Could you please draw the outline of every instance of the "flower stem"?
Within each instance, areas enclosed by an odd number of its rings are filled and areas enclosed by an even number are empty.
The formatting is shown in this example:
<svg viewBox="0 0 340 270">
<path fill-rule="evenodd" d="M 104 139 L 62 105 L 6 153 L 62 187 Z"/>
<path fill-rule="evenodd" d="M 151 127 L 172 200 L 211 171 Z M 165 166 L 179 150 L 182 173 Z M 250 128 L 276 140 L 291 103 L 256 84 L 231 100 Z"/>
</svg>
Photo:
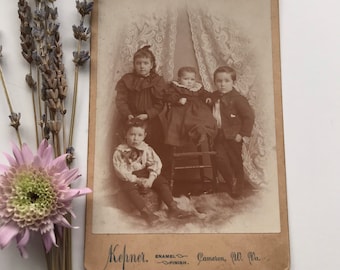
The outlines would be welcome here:
<svg viewBox="0 0 340 270">
<path fill-rule="evenodd" d="M 32 89 L 31 94 L 32 92 L 32 103 L 34 114 L 34 118 L 36 139 L 36 145 L 38 149 L 39 143 L 38 127 L 37 114 L 35 98 L 35 89 Z M 30 65 L 30 74 L 32 77 L 32 65 Z"/>
<path fill-rule="evenodd" d="M 3 87 L 7 102 L 10 112 L 11 115 L 15 114 L 14 113 L 10 99 L 6 85 L 4 78 L 3 73 L 2 67 L 0 65 L 0 77 Z M 19 130 L 19 127 L 14 127 L 16 131 L 17 136 L 20 147 L 21 149 L 22 147 L 22 142 Z"/>
<path fill-rule="evenodd" d="M 41 81 L 41 77 L 40 79 L 41 74 L 38 67 L 37 67 L 36 71 L 37 75 L 37 91 L 38 107 L 40 120 L 39 123 L 41 131 L 41 138 L 44 138 L 43 124 L 42 119 L 42 114 L 41 97 L 40 93 Z"/>
<path fill-rule="evenodd" d="M 78 84 L 79 72 L 79 66 L 77 65 L 75 65 L 74 78 L 74 89 L 72 106 L 71 121 L 70 127 L 69 138 L 68 147 L 71 147 L 73 143 L 73 134 L 75 117 L 77 101 Z M 80 50 L 81 42 L 79 40 L 78 45 L 78 53 Z"/>
<path fill-rule="evenodd" d="M 63 149 L 66 153 L 66 139 L 65 124 L 65 115 L 63 112 L 62 117 L 62 135 L 63 145 Z M 64 104 L 64 100 L 62 101 L 63 103 Z M 62 106 L 64 109 L 64 105 Z"/>
<path fill-rule="evenodd" d="M 72 106 L 71 123 L 70 127 L 69 140 L 68 147 L 72 146 L 73 142 L 73 136 L 74 124 L 76 108 L 77 100 L 78 82 L 78 78 L 79 68 L 77 65 L 75 68 L 75 76 L 74 89 Z"/>
</svg>

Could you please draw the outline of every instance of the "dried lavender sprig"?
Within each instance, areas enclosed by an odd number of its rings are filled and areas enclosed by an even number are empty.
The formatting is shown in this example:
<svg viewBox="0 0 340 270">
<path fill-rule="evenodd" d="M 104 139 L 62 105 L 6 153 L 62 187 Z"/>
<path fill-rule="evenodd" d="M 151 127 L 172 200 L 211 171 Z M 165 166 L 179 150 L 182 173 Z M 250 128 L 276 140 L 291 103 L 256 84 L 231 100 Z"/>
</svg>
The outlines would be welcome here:
<svg viewBox="0 0 340 270">
<path fill-rule="evenodd" d="M 77 0 L 76 3 L 76 7 L 78 11 L 82 17 L 83 19 L 86 15 L 90 15 L 92 11 L 94 2 L 89 2 L 89 3 L 85 0 L 81 2 Z"/>
<path fill-rule="evenodd" d="M 35 63 L 33 53 L 36 50 L 35 43 L 32 33 L 32 29 L 31 25 L 32 21 L 32 14 L 30 6 L 26 0 L 18 0 L 18 13 L 21 24 L 20 27 L 20 38 L 21 42 L 22 54 L 23 58 L 29 63 L 29 74 L 26 75 L 25 80 L 28 86 L 30 87 L 31 91 L 32 104 L 34 116 L 34 122 L 36 138 L 36 146 L 39 147 L 39 141 L 38 124 L 37 115 L 36 94 L 37 84 L 34 80 L 32 73 L 32 67 Z"/>
<path fill-rule="evenodd" d="M 36 45 L 35 49 L 32 53 L 33 60 L 36 66 L 37 89 L 38 111 L 40 118 L 39 124 L 41 131 L 41 138 L 46 138 L 46 125 L 46 120 L 43 119 L 43 115 L 46 117 L 47 113 L 45 105 L 44 114 L 43 111 L 42 105 L 42 101 L 41 84 L 42 86 L 41 77 L 41 67 L 44 63 L 43 64 L 42 58 L 46 53 L 45 45 L 44 40 L 45 39 L 44 24 L 45 13 L 41 1 L 36 0 L 35 4 L 36 3 L 33 17 L 32 26 L 32 36 Z"/>
<path fill-rule="evenodd" d="M 9 119 L 10 117 L 11 123 L 10 125 L 16 130 L 17 137 L 21 149 L 22 145 L 22 142 L 19 130 L 21 113 L 15 113 L 12 106 L 7 88 L 4 77 L 3 72 L 1 65 L 0 66 L 0 79 L 2 83 L 6 99 L 10 112 Z M 0 45 L 0 60 L 2 57 L 2 45 Z"/>
<path fill-rule="evenodd" d="M 59 137 L 60 130 L 62 129 L 64 138 L 64 115 L 66 112 L 64 103 L 67 93 L 67 85 L 63 61 L 63 54 L 59 32 L 59 25 L 56 21 L 58 15 L 57 8 L 50 5 L 55 2 L 52 0 L 47 1 L 40 0 L 37 6 L 41 11 L 42 16 L 37 19 L 44 19 L 39 23 L 43 27 L 43 38 L 41 44 L 42 46 L 39 50 L 39 56 L 42 62 L 39 66 L 42 76 L 42 99 L 44 102 L 46 110 L 46 116 L 45 129 L 52 134 L 53 144 L 55 148 L 55 155 L 61 155 L 61 147 Z M 63 233 L 57 238 L 58 248 L 53 248 L 52 251 L 50 261 L 51 270 L 72 270 L 71 239 L 71 232 L 63 229 Z M 67 217 L 68 221 L 71 218 Z"/>
<path fill-rule="evenodd" d="M 91 33 L 90 28 L 86 28 L 84 25 L 85 16 L 90 15 L 92 11 L 93 7 L 93 2 L 87 2 L 86 0 L 82 1 L 76 0 L 76 7 L 81 17 L 80 21 L 80 25 L 78 26 L 73 25 L 73 33 L 76 40 L 78 40 L 77 51 L 73 51 L 73 61 L 75 65 L 74 76 L 74 86 L 72 107 L 71 120 L 70 131 L 69 136 L 68 149 L 73 149 L 72 144 L 73 144 L 73 140 L 74 124 L 76 111 L 78 90 L 79 67 L 85 64 L 89 60 L 90 56 L 89 51 L 81 50 L 82 41 L 83 42 L 87 41 L 90 37 Z M 73 159 L 72 157 L 68 160 L 72 161 Z M 73 156 L 73 150 L 71 154 Z"/>
<path fill-rule="evenodd" d="M 37 57 L 39 65 L 38 66 L 41 73 L 42 84 L 41 89 L 42 93 L 41 98 L 45 105 L 45 110 L 44 114 L 52 121 L 59 121 L 60 116 L 64 111 L 63 101 L 66 95 L 66 81 L 64 73 L 64 67 L 62 63 L 62 53 L 59 32 L 59 24 L 55 21 L 57 17 L 57 8 L 51 8 L 46 1 L 40 1 L 36 10 L 34 18 L 35 20 L 33 28 L 33 33 L 38 44 Z M 61 151 L 58 133 L 60 129 L 56 130 L 49 129 L 44 128 L 44 130 L 50 130 L 53 135 L 52 137 L 55 148 L 55 155 L 59 156 Z M 42 124 L 46 126 L 46 122 Z"/>
</svg>

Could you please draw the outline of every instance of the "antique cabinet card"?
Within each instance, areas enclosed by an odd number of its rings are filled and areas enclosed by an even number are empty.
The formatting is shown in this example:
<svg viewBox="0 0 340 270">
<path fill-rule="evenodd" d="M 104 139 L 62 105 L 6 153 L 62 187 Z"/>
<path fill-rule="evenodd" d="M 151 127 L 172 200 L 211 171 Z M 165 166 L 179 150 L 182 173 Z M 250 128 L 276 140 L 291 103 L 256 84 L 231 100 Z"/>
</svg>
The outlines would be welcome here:
<svg viewBox="0 0 340 270">
<path fill-rule="evenodd" d="M 87 197 L 85 264 L 86 270 L 145 269 L 243 269 L 278 270 L 289 269 L 289 249 L 281 97 L 278 0 L 215 0 L 209 1 L 189 0 L 185 1 L 155 0 L 103 0 L 95 2 L 92 25 L 91 64 L 91 102 L 90 106 L 88 184 L 94 192 Z M 146 187 L 141 184 L 148 176 L 136 176 L 136 171 L 146 168 L 149 175 L 157 175 L 160 168 L 155 168 L 156 160 L 153 154 L 144 155 L 151 148 L 136 147 L 125 133 L 128 116 L 148 117 L 149 128 L 145 140 L 158 154 L 163 164 L 161 176 L 169 183 L 168 188 L 159 189 Z M 184 102 L 180 104 L 179 100 L 186 92 L 178 92 L 178 103 L 171 103 L 165 97 L 169 92 L 170 81 L 177 80 L 177 70 L 184 66 L 192 66 L 196 71 L 195 79 L 206 90 L 197 90 L 177 87 L 189 91 Z M 175 131 L 180 141 L 185 139 L 185 121 L 194 126 L 206 127 L 212 118 L 218 133 L 207 133 L 199 148 L 189 133 L 193 142 L 175 147 L 164 144 L 172 124 L 177 124 Z M 225 134 L 243 125 L 250 120 L 250 134 L 237 131 L 230 140 L 239 148 L 238 163 L 232 160 L 232 148 L 227 148 L 223 143 L 228 140 Z M 206 91 L 207 98 L 197 108 L 197 115 L 206 110 L 198 122 L 192 123 L 195 114 L 194 99 L 199 91 Z M 223 81 L 232 78 L 233 95 L 243 101 L 237 104 L 237 99 L 226 102 Z M 169 193 L 186 216 L 175 215 L 165 198 Z M 222 66 L 231 67 L 236 73 L 236 78 L 224 71 L 214 74 L 215 70 Z M 142 214 L 132 202 L 138 198 L 149 212 Z M 147 45 L 151 46 L 143 51 L 151 51 L 154 59 L 148 54 L 134 56 L 137 51 Z M 113 165 L 113 154 L 120 150 L 121 163 Z M 193 108 L 180 115 L 174 113 L 177 108 Z M 251 108 L 254 118 L 248 116 L 243 108 Z M 231 158 L 221 160 L 219 156 L 221 151 Z M 237 173 L 237 164 L 241 164 L 244 175 Z M 128 131 L 136 130 L 144 134 L 144 128 L 139 126 Z M 161 110 L 151 111 L 161 104 Z M 225 119 L 229 119 L 229 126 L 225 127 Z M 147 106 L 144 112 L 138 106 Z M 190 155 L 189 160 L 179 159 Z M 225 171 L 232 172 L 228 178 Z M 159 124 L 159 129 L 155 128 L 154 123 Z M 117 166 L 123 171 L 117 171 Z"/>
</svg>

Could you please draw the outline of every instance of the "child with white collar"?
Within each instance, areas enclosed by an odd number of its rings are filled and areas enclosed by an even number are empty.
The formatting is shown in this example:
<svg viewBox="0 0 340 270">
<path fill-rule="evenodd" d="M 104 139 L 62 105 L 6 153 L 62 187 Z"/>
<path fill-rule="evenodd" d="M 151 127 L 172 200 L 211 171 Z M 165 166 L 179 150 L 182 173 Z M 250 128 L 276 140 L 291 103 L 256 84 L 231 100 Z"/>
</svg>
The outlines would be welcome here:
<svg viewBox="0 0 340 270">
<path fill-rule="evenodd" d="M 211 101 L 210 97 L 211 93 L 205 90 L 201 84 L 196 79 L 196 70 L 192 67 L 181 67 L 178 72 L 178 80 L 171 82 L 169 87 L 166 92 L 164 99 L 170 104 L 170 108 L 166 115 L 167 121 L 167 129 L 165 143 L 174 146 L 182 146 L 190 142 L 194 142 L 197 146 L 201 144 L 209 137 L 213 138 L 217 130 L 216 121 L 213 116 L 211 107 L 210 106 Z"/>
<path fill-rule="evenodd" d="M 147 135 L 146 130 L 146 122 L 138 118 L 129 119 L 126 135 L 126 142 L 118 145 L 113 155 L 113 164 L 116 175 L 118 177 L 121 188 L 135 207 L 148 224 L 153 225 L 157 221 L 159 217 L 153 213 L 149 208 L 148 210 L 146 203 L 140 193 L 140 189 L 151 188 L 157 193 L 161 201 L 162 201 L 167 205 L 170 217 L 181 218 L 188 216 L 189 213 L 179 208 L 174 200 L 167 180 L 161 175 L 162 163 L 159 157 L 153 149 L 144 141 Z"/>
<path fill-rule="evenodd" d="M 214 142 L 214 147 L 216 151 L 216 156 L 217 166 L 219 171 L 228 185 L 230 195 L 235 198 L 242 196 L 243 189 L 245 184 L 242 151 L 243 141 L 247 141 L 251 134 L 253 128 L 255 117 L 253 109 L 250 105 L 246 97 L 243 96 L 234 88 L 236 79 L 236 71 L 232 68 L 228 66 L 221 66 L 216 69 L 214 73 L 214 82 L 217 90 L 213 94 L 216 98 L 213 102 L 214 106 L 213 113 L 217 122 L 218 132 Z"/>
</svg>

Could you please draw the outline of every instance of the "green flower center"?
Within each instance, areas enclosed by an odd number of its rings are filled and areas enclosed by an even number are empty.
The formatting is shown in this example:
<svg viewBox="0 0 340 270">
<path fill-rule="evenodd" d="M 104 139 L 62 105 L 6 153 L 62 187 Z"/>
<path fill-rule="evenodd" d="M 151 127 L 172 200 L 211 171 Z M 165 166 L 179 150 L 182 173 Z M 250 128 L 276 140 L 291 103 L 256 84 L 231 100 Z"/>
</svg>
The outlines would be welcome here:
<svg viewBox="0 0 340 270">
<path fill-rule="evenodd" d="M 35 225 L 39 226 L 42 221 L 47 217 L 56 209 L 57 201 L 57 195 L 51 183 L 51 177 L 46 174 L 45 172 L 37 170 L 27 170 L 25 171 L 17 172 L 13 178 L 14 183 L 13 188 L 13 195 L 7 204 L 13 209 L 13 220 L 16 221 L 19 226 L 25 227 Z"/>
</svg>

